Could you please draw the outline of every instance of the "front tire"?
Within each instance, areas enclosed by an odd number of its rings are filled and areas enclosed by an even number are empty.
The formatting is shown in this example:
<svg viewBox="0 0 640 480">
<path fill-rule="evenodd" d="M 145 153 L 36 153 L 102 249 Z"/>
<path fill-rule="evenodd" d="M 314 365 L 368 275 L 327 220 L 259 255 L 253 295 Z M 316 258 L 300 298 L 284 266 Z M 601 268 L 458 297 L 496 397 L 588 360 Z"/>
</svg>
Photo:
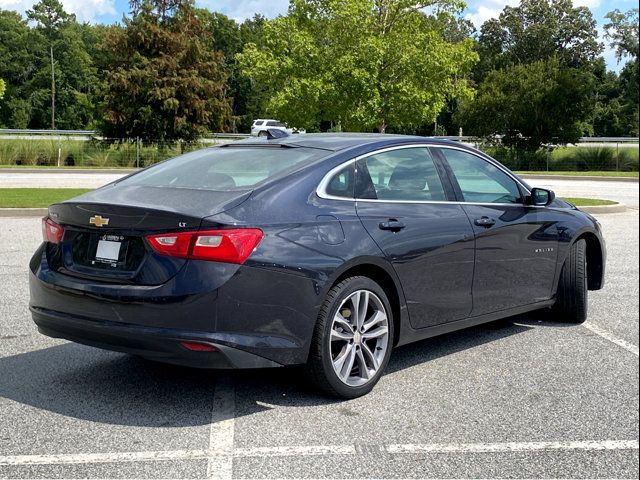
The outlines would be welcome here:
<svg viewBox="0 0 640 480">
<path fill-rule="evenodd" d="M 323 391 L 333 396 L 348 399 L 359 397 L 371 391 L 382 375 L 388 363 L 393 343 L 393 319 L 389 301 L 383 289 L 372 280 L 366 277 L 357 276 L 345 279 L 330 290 L 320 310 L 312 342 L 308 365 L 312 380 Z"/>
<path fill-rule="evenodd" d="M 558 321 L 580 324 L 587 319 L 588 303 L 587 269 L 586 256 L 586 241 L 582 239 L 574 243 L 571 247 L 563 266 L 558 286 L 556 297 L 556 302 L 553 308 L 554 314 Z"/>
</svg>

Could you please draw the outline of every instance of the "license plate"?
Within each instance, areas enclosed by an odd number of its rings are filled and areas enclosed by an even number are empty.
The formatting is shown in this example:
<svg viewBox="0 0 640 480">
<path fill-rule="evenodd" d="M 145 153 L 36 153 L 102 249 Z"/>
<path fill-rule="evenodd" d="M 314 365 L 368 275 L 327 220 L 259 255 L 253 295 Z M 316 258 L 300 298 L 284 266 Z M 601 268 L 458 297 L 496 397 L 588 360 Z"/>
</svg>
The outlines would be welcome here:
<svg viewBox="0 0 640 480">
<path fill-rule="evenodd" d="M 99 240 L 96 253 L 96 260 L 99 260 L 111 262 L 117 262 L 119 258 L 121 246 L 121 242 L 117 241 Z"/>
</svg>

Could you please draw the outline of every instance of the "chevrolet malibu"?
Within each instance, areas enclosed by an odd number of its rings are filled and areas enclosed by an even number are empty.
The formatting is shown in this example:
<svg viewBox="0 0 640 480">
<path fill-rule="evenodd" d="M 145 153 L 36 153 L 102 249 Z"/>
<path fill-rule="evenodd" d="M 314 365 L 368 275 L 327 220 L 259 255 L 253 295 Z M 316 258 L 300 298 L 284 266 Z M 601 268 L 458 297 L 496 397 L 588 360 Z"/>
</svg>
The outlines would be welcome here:
<svg viewBox="0 0 640 480">
<path fill-rule="evenodd" d="M 44 241 L 30 261 L 30 310 L 40 331 L 45 335 L 170 363 L 209 368 L 256 368 L 306 364 L 309 377 L 326 393 L 349 399 L 370 392 L 383 373 L 395 346 L 542 308 L 559 321 L 581 323 L 587 317 L 587 291 L 603 287 L 606 253 L 599 222 L 544 189 L 533 188 L 487 155 L 458 143 L 427 138 L 383 135 L 313 134 L 289 136 L 273 132 L 266 138 L 244 140 L 183 155 L 153 166 L 78 197 L 50 206 L 42 225 Z"/>
</svg>

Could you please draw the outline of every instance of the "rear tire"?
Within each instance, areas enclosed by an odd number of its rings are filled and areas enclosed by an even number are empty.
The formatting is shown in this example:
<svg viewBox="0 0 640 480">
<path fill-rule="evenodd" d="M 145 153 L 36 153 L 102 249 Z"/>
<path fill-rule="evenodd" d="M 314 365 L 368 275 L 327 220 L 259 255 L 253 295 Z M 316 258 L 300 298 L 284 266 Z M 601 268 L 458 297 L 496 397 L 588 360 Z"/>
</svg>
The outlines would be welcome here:
<svg viewBox="0 0 640 480">
<path fill-rule="evenodd" d="M 576 242 L 571 246 L 561 272 L 556 295 L 556 302 L 553 308 L 554 315 L 558 321 L 580 324 L 587 319 L 588 303 L 587 269 L 586 256 L 586 241 L 582 239 Z"/>
<path fill-rule="evenodd" d="M 318 388 L 332 396 L 347 399 L 359 397 L 371 391 L 382 375 L 388 363 L 393 343 L 393 317 L 389 301 L 383 289 L 368 277 L 356 276 L 343 280 L 329 291 L 320 311 L 313 337 L 307 367 L 313 382 Z"/>
</svg>

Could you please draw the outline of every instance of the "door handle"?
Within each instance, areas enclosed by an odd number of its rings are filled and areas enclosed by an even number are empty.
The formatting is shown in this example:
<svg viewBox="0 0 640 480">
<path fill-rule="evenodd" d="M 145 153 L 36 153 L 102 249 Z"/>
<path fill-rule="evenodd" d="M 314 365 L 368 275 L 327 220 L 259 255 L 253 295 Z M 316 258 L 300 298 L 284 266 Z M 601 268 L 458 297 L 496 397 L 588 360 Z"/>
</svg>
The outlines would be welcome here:
<svg viewBox="0 0 640 480">
<path fill-rule="evenodd" d="M 480 217 L 474 220 L 475 225 L 480 226 L 487 228 L 488 228 L 492 226 L 496 223 L 495 219 L 485 216 Z"/>
<path fill-rule="evenodd" d="M 389 230 L 393 232 L 397 232 L 405 228 L 405 225 L 401 222 L 395 219 L 389 219 L 388 221 L 382 222 L 379 223 L 379 228 L 382 230 Z"/>
</svg>

